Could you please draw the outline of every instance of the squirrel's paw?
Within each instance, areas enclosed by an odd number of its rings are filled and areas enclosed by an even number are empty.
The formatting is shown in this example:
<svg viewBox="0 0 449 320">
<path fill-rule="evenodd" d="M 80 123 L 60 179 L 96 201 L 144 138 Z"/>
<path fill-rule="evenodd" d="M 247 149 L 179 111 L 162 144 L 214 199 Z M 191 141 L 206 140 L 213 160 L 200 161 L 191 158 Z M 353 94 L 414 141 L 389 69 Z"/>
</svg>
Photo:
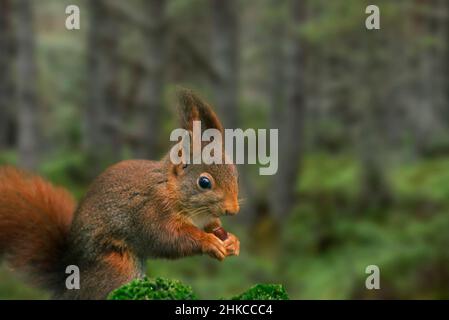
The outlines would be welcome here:
<svg viewBox="0 0 449 320">
<path fill-rule="evenodd" d="M 224 260 L 224 259 L 227 255 L 227 250 L 223 241 L 216 237 L 215 235 L 211 234 L 206 234 L 206 236 L 202 243 L 202 252 L 207 254 L 214 258 L 215 258 L 220 261 Z"/>
<path fill-rule="evenodd" d="M 224 243 L 226 250 L 227 256 L 233 255 L 238 256 L 240 251 L 240 242 L 238 238 L 234 235 L 230 233 L 228 233 L 228 237 L 224 242 Z"/>
</svg>

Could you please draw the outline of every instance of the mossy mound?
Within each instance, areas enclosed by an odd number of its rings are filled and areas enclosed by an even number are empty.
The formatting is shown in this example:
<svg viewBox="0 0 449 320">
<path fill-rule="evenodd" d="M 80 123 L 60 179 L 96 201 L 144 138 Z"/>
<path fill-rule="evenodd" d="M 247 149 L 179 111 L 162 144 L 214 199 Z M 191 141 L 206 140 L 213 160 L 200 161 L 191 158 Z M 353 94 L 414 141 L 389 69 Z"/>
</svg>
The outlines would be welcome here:
<svg viewBox="0 0 449 320">
<path fill-rule="evenodd" d="M 109 294 L 108 299 L 113 300 L 192 300 L 197 299 L 191 287 L 183 284 L 179 281 L 161 278 L 150 279 L 146 277 L 142 279 L 136 279 L 125 285 L 113 291 Z"/>
<path fill-rule="evenodd" d="M 276 284 L 257 284 L 241 294 L 233 297 L 232 296 L 231 300 L 290 300 L 285 289 L 282 285 Z"/>
<path fill-rule="evenodd" d="M 159 277 L 157 278 L 146 278 L 136 279 L 111 292 L 108 297 L 109 300 L 193 300 L 198 299 L 190 286 L 185 285 L 181 282 L 177 280 L 172 280 Z M 274 284 L 257 284 L 241 294 L 231 298 L 231 300 L 288 300 L 289 298 L 283 286 Z"/>
</svg>

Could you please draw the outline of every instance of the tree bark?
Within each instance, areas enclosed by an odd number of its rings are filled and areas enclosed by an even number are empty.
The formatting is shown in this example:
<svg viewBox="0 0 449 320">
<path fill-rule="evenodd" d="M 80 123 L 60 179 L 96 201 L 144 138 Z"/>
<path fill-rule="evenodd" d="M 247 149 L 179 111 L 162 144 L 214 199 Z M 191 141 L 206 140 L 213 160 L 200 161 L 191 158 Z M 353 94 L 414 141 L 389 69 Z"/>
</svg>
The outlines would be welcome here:
<svg viewBox="0 0 449 320">
<path fill-rule="evenodd" d="M 87 107 L 85 113 L 86 132 L 85 143 L 89 157 L 93 165 L 92 170 L 92 175 L 97 175 L 108 163 L 121 159 L 122 147 L 122 117 L 118 95 L 118 55 L 117 50 L 118 40 L 116 22 L 105 1 L 101 0 L 89 1 L 90 9 L 90 27 L 88 37 L 88 68 L 89 82 Z"/>
<path fill-rule="evenodd" d="M 286 65 L 285 60 L 286 28 L 287 24 L 286 15 L 286 1 L 271 0 L 267 3 L 265 20 L 263 22 L 266 29 L 266 45 L 265 47 L 269 78 L 267 82 L 266 89 L 270 110 L 267 121 L 269 127 L 276 130 L 282 123 L 282 113 L 285 107 L 285 73 Z M 277 223 L 272 215 L 273 195 L 273 184 L 270 184 L 262 190 L 258 190 L 252 185 L 250 191 L 247 196 L 249 205 L 249 211 L 243 213 L 251 223 L 251 229 L 254 243 L 262 243 L 266 244 L 261 251 L 263 251 L 267 248 L 271 248 L 274 243 L 273 236 L 277 236 Z M 274 184 L 277 178 L 276 175 L 269 178 Z M 251 250 L 258 250 L 258 245 Z M 263 232 L 258 231 L 256 230 L 263 230 Z"/>
<path fill-rule="evenodd" d="M 11 0 L 0 0 L 0 82 L 0 150 L 7 148 L 9 143 L 8 138 L 12 117 L 12 110 L 14 98 L 13 72 L 14 56 L 14 37 L 12 25 L 12 5 Z"/>
<path fill-rule="evenodd" d="M 159 155 L 159 136 L 161 128 L 161 116 L 163 109 L 163 96 L 165 84 L 165 76 L 167 49 L 166 50 L 167 31 L 165 11 L 166 11 L 166 0 L 147 0 L 144 5 L 144 9 L 148 17 L 150 28 L 145 37 L 145 63 L 148 73 L 144 79 L 137 109 L 138 125 L 138 143 L 136 147 L 136 156 L 141 158 L 156 159 Z"/>
<path fill-rule="evenodd" d="M 19 0 L 17 3 L 17 16 L 18 20 L 17 27 L 17 42 L 18 46 L 17 61 L 17 78 L 18 112 L 18 136 L 19 162 L 22 167 L 26 169 L 36 169 L 39 158 L 40 138 L 39 121 L 39 105 L 37 101 L 36 82 L 37 78 L 37 74 L 35 58 L 35 45 L 34 18 L 33 14 L 32 1 L 28 0 Z"/>
<path fill-rule="evenodd" d="M 298 182 L 298 177 L 302 152 L 302 142 L 303 126 L 306 107 L 304 93 L 304 64 L 305 62 L 304 47 L 297 32 L 299 27 L 304 22 L 306 6 L 304 0 L 293 0 L 291 4 L 292 23 L 293 27 L 287 54 L 287 61 L 288 67 L 286 71 L 286 104 L 281 119 L 279 127 L 279 161 L 278 172 L 274 179 L 272 206 L 273 215 L 277 221 L 281 221 L 289 214 L 296 201 L 296 186 Z"/>
<path fill-rule="evenodd" d="M 219 76 L 217 80 L 213 84 L 213 91 L 217 110 L 223 121 L 224 127 L 231 128 L 237 128 L 239 123 L 238 114 L 238 80 L 239 76 L 238 57 L 239 50 L 238 41 L 238 29 L 237 2 L 234 0 L 211 0 L 212 18 L 212 58 L 213 64 Z"/>
<path fill-rule="evenodd" d="M 285 54 L 284 50 L 286 26 L 284 17 L 277 11 L 277 15 L 270 24 L 268 44 L 269 46 L 269 72 L 270 76 L 269 81 L 269 89 L 270 117 L 271 128 L 278 128 L 282 117 L 282 113 L 285 102 L 285 62 Z M 279 0 L 270 0 L 270 10 L 279 10 Z"/>
<path fill-rule="evenodd" d="M 391 192 L 386 174 L 387 170 L 387 135 L 386 116 L 391 115 L 387 110 L 393 107 L 388 95 L 391 85 L 389 79 L 393 78 L 390 73 L 393 68 L 393 62 L 384 51 L 391 51 L 391 44 L 378 32 L 369 32 L 362 39 L 361 48 L 366 54 L 365 59 L 360 61 L 353 73 L 357 76 L 358 84 L 367 89 L 367 94 L 359 95 L 357 104 L 361 106 L 360 113 L 360 123 L 355 138 L 358 149 L 361 168 L 361 177 L 360 204 L 363 208 L 385 207 L 391 200 Z"/>
</svg>

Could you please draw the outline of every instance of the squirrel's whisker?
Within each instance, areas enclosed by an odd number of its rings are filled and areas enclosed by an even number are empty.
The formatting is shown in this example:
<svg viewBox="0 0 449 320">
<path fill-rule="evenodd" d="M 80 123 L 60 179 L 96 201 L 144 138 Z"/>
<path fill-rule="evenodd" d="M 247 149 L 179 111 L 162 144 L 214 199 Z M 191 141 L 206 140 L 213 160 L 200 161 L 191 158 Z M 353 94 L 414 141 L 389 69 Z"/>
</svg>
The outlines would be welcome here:
<svg viewBox="0 0 449 320">
<path fill-rule="evenodd" d="M 198 208 L 194 209 L 196 210 L 190 211 L 189 210 L 188 216 L 191 218 L 195 217 L 199 215 L 207 212 L 208 208 L 205 208 L 202 207 Z"/>
</svg>

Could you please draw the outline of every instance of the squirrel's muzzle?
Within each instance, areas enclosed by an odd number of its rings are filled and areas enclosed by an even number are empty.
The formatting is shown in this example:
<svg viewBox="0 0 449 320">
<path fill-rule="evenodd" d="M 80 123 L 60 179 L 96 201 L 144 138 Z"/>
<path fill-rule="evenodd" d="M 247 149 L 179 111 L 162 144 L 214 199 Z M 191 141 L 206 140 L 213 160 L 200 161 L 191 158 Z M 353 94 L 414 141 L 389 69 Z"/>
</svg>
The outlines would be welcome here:
<svg viewBox="0 0 449 320">
<path fill-rule="evenodd" d="M 239 204 L 237 203 L 230 206 L 227 206 L 225 209 L 225 215 L 236 215 L 240 210 Z"/>
</svg>

